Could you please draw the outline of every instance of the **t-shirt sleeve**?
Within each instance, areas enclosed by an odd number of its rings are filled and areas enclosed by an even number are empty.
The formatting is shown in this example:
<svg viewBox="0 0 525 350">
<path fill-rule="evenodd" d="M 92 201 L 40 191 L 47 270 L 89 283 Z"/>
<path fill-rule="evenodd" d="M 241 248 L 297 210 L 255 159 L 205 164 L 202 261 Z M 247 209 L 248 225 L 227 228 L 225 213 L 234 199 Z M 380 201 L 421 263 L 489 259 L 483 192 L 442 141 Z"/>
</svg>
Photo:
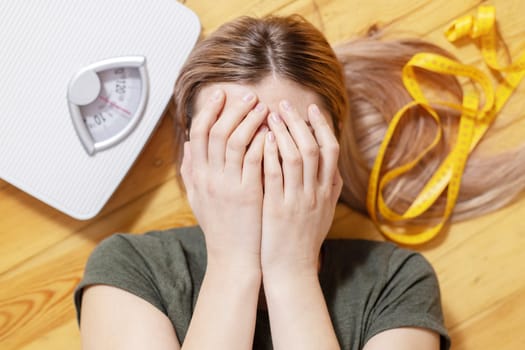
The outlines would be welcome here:
<svg viewBox="0 0 525 350">
<path fill-rule="evenodd" d="M 77 315 L 77 320 L 80 320 L 82 301 L 82 293 L 86 287 L 99 284 L 112 286 L 129 292 L 148 302 L 168 316 L 176 330 L 177 335 L 182 344 L 188 328 L 204 274 L 206 263 L 206 254 L 204 237 L 199 227 L 195 226 L 161 231 L 153 231 L 143 234 L 116 234 L 102 241 L 91 254 L 86 265 L 83 278 L 75 290 L 74 298 Z"/>
<path fill-rule="evenodd" d="M 102 284 L 116 287 L 127 291 L 147 301 L 163 312 L 165 312 L 161 299 L 153 283 L 148 264 L 142 257 L 133 245 L 129 242 L 129 235 L 118 234 L 109 237 L 101 242 L 95 249 L 90 256 L 86 265 L 83 278 L 77 287 L 74 296 L 77 315 L 77 319 L 80 320 L 81 307 L 82 301 L 82 294 L 85 288 L 91 285 Z"/>
<path fill-rule="evenodd" d="M 450 339 L 444 326 L 439 285 L 436 275 L 432 267 L 421 254 L 401 249 L 394 249 L 390 258 L 387 270 L 386 282 L 382 289 L 370 316 L 365 342 L 375 335 L 385 330 L 403 327 L 412 327 L 425 328 L 437 332 L 441 337 L 441 349 L 450 349 Z"/>
</svg>

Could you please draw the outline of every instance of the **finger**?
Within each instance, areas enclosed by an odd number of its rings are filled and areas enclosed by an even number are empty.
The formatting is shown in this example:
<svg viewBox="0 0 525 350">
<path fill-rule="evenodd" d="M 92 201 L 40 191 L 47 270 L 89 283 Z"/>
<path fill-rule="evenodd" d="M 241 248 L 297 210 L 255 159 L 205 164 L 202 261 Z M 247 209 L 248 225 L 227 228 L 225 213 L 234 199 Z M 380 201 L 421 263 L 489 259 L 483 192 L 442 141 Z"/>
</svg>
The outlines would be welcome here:
<svg viewBox="0 0 525 350">
<path fill-rule="evenodd" d="M 310 123 L 314 131 L 315 137 L 320 148 L 320 159 L 319 182 L 324 188 L 330 188 L 334 179 L 334 175 L 337 170 L 339 151 L 339 144 L 333 132 L 324 116 L 321 113 L 317 105 L 313 104 L 308 107 L 308 115 Z"/>
<path fill-rule="evenodd" d="M 266 126 L 262 126 L 256 133 L 251 143 L 246 152 L 244 159 L 244 163 L 242 167 L 242 183 L 255 183 L 262 186 L 262 181 L 261 177 L 263 156 L 264 148 L 264 142 L 268 129 Z"/>
<path fill-rule="evenodd" d="M 224 168 L 226 173 L 230 176 L 234 177 L 238 176 L 240 179 L 243 166 L 243 161 L 247 152 L 247 148 L 253 141 L 254 136 L 263 123 L 267 115 L 268 111 L 266 105 L 262 103 L 258 103 L 254 109 L 250 111 L 246 117 L 233 132 L 227 142 L 225 158 L 225 164 Z M 261 146 L 261 158 L 262 156 L 262 144 Z"/>
<path fill-rule="evenodd" d="M 313 188 L 317 185 L 318 177 L 319 155 L 320 151 L 316 140 L 312 132 L 303 118 L 299 114 L 296 108 L 294 108 L 288 101 L 284 100 L 280 103 L 281 116 L 282 116 L 297 147 L 302 158 L 303 168 L 303 184 L 305 188 Z"/>
<path fill-rule="evenodd" d="M 192 168 L 192 162 L 191 158 L 190 145 L 188 141 L 184 143 L 183 150 L 184 150 L 183 154 L 183 158 L 180 170 L 181 175 L 188 197 L 190 197 L 193 191 Z"/>
<path fill-rule="evenodd" d="M 275 136 L 271 130 L 266 135 L 264 146 L 263 166 L 264 174 L 264 196 L 272 198 L 283 198 L 283 178 L 281 166 L 279 160 L 278 149 Z"/>
<path fill-rule="evenodd" d="M 283 186 L 285 195 L 295 193 L 299 190 L 303 190 L 303 168 L 302 159 L 300 154 L 284 122 L 278 114 L 272 111 L 269 118 L 269 126 L 275 137 L 279 153 L 282 159 Z"/>
<path fill-rule="evenodd" d="M 220 89 L 218 89 L 209 97 L 204 107 L 195 117 L 192 121 L 192 125 L 190 131 L 190 145 L 193 163 L 196 168 L 204 168 L 204 166 L 207 162 L 208 158 L 208 143 L 210 130 L 217 119 L 220 112 L 224 104 L 224 92 Z"/>
<path fill-rule="evenodd" d="M 225 161 L 225 153 L 227 141 L 232 133 L 255 105 L 256 97 L 254 93 L 249 91 L 241 98 L 230 98 L 220 117 L 212 127 L 210 131 L 210 138 L 208 148 L 208 157 L 210 165 L 217 169 L 223 169 Z"/>
</svg>

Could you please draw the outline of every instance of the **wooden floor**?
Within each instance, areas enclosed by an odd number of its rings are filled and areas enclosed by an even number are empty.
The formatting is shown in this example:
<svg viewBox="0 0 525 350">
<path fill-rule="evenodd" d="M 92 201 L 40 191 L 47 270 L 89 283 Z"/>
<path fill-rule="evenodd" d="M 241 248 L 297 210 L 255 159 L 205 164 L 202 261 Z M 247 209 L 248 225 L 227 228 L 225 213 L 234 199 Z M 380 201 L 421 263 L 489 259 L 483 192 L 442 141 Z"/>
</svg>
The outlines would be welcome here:
<svg viewBox="0 0 525 350">
<path fill-rule="evenodd" d="M 4 350 L 17 349 L 74 349 L 80 346 L 71 293 L 81 277 L 87 257 L 100 240 L 117 231 L 139 233 L 149 230 L 194 224 L 191 212 L 175 183 L 172 162 L 170 119 L 165 118 L 133 168 L 100 215 L 90 221 L 77 221 L 51 208 L 0 180 L 0 348 Z M 446 322 L 453 340 L 453 349 L 485 349 L 512 350 L 525 348 L 525 275 L 522 269 L 525 264 L 525 200 L 521 199 L 505 209 L 478 219 L 453 225 L 434 242 L 418 248 L 434 265 L 441 283 Z M 457 48 L 445 41 L 442 32 L 447 23 L 457 16 L 474 12 L 481 0 L 365 0 L 233 0 L 229 1 L 189 0 L 185 3 L 199 15 L 205 35 L 222 23 L 240 15 L 255 15 L 300 13 L 320 28 L 333 44 L 358 36 L 375 27 L 383 30 L 387 37 L 412 36 L 422 37 L 449 49 L 464 61 L 476 64 L 480 62 L 479 50 L 468 43 Z M 500 31 L 513 58 L 525 50 L 525 0 L 494 0 Z M 382 238 L 367 219 L 340 206 L 331 237 L 353 237 Z M 507 118 L 523 118 L 525 103 L 525 89 L 522 85 L 507 109 Z M 519 121 L 513 129 L 514 140 L 522 140 L 525 129 Z"/>
</svg>

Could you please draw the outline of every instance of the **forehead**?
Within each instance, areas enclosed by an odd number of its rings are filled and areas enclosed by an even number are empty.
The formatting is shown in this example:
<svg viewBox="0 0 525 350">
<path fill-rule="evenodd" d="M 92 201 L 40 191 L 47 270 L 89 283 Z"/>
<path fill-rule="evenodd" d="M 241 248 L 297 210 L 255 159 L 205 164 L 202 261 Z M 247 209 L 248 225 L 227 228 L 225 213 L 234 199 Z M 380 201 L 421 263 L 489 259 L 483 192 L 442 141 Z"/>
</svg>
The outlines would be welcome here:
<svg viewBox="0 0 525 350">
<path fill-rule="evenodd" d="M 265 103 L 271 111 L 278 111 L 279 102 L 285 99 L 289 101 L 300 113 L 306 117 L 307 108 L 311 104 L 316 104 L 322 109 L 322 102 L 319 95 L 305 87 L 297 83 L 290 80 L 272 76 L 268 76 L 258 83 L 254 85 L 235 83 L 215 83 L 209 84 L 202 88 L 197 97 L 195 107 L 197 113 L 203 107 L 207 97 L 218 88 L 223 89 L 226 93 L 227 97 L 226 104 L 234 99 L 241 99 L 249 90 L 257 95 L 259 101 Z"/>
</svg>

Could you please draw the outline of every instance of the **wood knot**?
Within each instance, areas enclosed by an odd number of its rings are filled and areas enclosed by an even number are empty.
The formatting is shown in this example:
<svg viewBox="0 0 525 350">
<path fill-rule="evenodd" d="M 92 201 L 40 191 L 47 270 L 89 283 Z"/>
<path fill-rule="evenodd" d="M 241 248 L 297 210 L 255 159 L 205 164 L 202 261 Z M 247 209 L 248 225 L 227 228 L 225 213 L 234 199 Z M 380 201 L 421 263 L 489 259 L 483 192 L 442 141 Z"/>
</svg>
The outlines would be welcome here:
<svg viewBox="0 0 525 350">
<path fill-rule="evenodd" d="M 367 36 L 369 37 L 373 37 L 377 35 L 381 30 L 380 25 L 376 23 L 373 23 L 368 29 L 366 33 Z"/>
<path fill-rule="evenodd" d="M 164 163 L 163 159 L 159 158 L 155 158 L 153 163 L 154 167 L 158 168 L 163 166 L 164 164 Z"/>
</svg>

